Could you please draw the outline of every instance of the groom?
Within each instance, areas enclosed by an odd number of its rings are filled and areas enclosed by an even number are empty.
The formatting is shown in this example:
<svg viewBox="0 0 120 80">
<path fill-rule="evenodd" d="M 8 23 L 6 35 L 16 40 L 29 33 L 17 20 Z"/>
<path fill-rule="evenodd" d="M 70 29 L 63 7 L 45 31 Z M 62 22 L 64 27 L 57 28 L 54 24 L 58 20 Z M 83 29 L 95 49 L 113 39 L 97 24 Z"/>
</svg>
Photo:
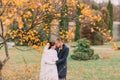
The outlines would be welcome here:
<svg viewBox="0 0 120 80">
<path fill-rule="evenodd" d="M 57 38 L 56 41 L 56 47 L 57 45 L 56 50 L 58 54 L 58 61 L 56 61 L 57 68 L 58 70 L 59 80 L 66 80 L 67 68 L 67 59 L 69 52 L 69 48 L 64 44 L 60 38 Z"/>
</svg>

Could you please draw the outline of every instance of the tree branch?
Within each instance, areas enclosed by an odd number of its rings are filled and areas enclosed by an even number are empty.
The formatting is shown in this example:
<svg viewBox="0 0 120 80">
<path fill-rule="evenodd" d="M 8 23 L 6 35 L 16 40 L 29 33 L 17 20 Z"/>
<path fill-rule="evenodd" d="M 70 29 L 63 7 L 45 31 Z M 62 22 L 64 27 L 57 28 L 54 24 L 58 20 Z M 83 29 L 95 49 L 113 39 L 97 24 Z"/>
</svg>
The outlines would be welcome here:
<svg viewBox="0 0 120 80">
<path fill-rule="evenodd" d="M 2 0 L 0 0 L 0 6 L 2 6 Z"/>
<path fill-rule="evenodd" d="M 27 32 L 35 27 L 35 25 L 34 24 L 38 14 L 37 12 L 39 11 L 36 9 L 36 12 L 33 12 L 37 14 L 33 15 L 34 16 L 32 22 L 31 26 L 27 31 L 26 29 Z"/>
<path fill-rule="evenodd" d="M 0 50 L 3 46 L 2 44 L 0 47 Z"/>
<path fill-rule="evenodd" d="M 1 13 L 0 14 L 1 17 L 5 11 L 6 7 L 8 4 L 10 0 L 8 0 L 6 4 L 5 5 L 4 7 L 3 5 L 3 9 Z M 2 0 L 1 1 L 1 6 L 2 4 Z"/>
<path fill-rule="evenodd" d="M 1 24 L 2 35 L 1 33 L 2 37 L 3 36 L 4 28 L 3 29 L 3 24 L 2 20 L 0 20 Z"/>
<path fill-rule="evenodd" d="M 9 38 L 5 40 L 1 43 L 0 44 L 1 45 L 6 43 L 4 42 L 8 42 L 7 41 L 12 39 L 13 38 Z"/>
</svg>

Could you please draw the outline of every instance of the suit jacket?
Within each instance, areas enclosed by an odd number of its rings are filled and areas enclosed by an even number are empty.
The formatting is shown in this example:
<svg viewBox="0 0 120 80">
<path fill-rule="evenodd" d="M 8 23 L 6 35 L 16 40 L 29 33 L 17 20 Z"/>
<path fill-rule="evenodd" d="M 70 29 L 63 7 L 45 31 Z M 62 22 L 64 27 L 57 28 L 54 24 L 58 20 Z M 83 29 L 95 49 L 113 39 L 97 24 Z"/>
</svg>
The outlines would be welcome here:
<svg viewBox="0 0 120 80">
<path fill-rule="evenodd" d="M 63 43 L 62 48 L 60 51 L 58 47 L 57 46 L 56 50 L 58 54 L 58 60 L 56 62 L 57 67 L 59 76 L 60 79 L 65 78 L 66 78 L 67 70 L 67 59 L 69 52 L 69 48 L 64 44 Z"/>
</svg>

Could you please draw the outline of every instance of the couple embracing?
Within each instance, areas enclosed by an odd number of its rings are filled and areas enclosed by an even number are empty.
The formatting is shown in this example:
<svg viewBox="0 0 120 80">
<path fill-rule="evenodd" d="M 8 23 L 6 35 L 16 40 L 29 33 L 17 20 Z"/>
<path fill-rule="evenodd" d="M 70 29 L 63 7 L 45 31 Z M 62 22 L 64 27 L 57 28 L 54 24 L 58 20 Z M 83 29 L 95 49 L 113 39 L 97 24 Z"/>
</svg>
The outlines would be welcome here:
<svg viewBox="0 0 120 80">
<path fill-rule="evenodd" d="M 50 42 L 45 46 L 44 51 L 42 57 L 41 64 L 40 79 L 41 80 L 66 80 L 67 68 L 67 59 L 69 51 L 69 48 L 64 44 L 60 38 L 57 38 L 55 42 Z"/>
</svg>

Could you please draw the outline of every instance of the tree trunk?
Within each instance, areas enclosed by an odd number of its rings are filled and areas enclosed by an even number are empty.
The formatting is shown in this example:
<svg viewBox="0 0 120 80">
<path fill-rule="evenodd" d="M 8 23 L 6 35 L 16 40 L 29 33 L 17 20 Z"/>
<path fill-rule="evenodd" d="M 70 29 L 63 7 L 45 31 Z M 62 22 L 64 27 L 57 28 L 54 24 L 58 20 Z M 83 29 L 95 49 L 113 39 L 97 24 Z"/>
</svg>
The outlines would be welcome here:
<svg viewBox="0 0 120 80">
<path fill-rule="evenodd" d="M 0 80 L 2 80 L 2 70 L 0 70 Z"/>
<path fill-rule="evenodd" d="M 2 66 L 3 68 L 2 62 L 0 62 L 0 80 L 2 80 Z"/>
<path fill-rule="evenodd" d="M 1 62 L 0 60 L 0 80 L 2 80 L 2 69 L 5 64 L 9 59 L 8 50 L 7 43 L 5 41 L 4 45 L 5 44 L 4 48 L 5 47 L 6 58 Z"/>
</svg>

